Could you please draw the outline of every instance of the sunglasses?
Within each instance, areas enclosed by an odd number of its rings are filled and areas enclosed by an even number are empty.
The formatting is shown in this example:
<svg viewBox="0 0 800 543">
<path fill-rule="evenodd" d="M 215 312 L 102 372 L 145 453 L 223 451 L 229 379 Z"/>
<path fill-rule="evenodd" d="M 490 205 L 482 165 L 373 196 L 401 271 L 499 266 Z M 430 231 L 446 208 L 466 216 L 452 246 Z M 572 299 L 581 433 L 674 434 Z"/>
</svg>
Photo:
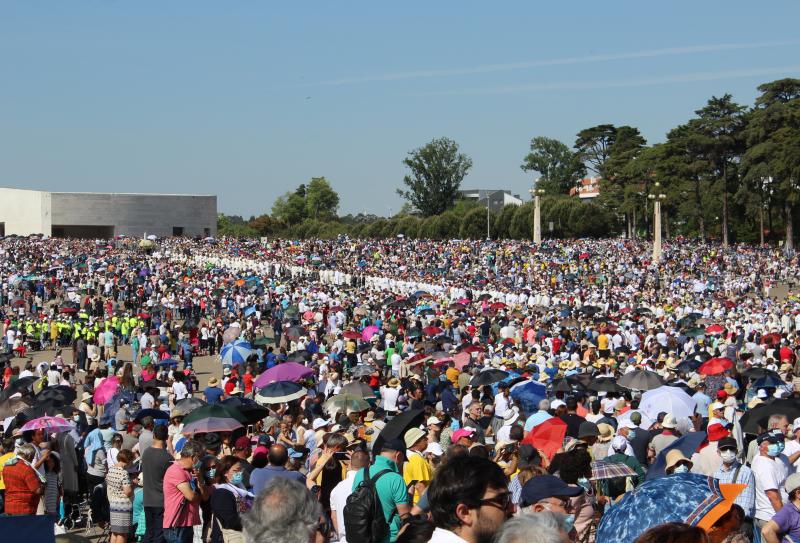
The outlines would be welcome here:
<svg viewBox="0 0 800 543">
<path fill-rule="evenodd" d="M 479 501 L 480 506 L 487 505 L 494 506 L 504 510 L 508 508 L 512 502 L 512 496 L 511 492 L 505 492 L 497 495 L 491 498 L 483 499 Z"/>
</svg>

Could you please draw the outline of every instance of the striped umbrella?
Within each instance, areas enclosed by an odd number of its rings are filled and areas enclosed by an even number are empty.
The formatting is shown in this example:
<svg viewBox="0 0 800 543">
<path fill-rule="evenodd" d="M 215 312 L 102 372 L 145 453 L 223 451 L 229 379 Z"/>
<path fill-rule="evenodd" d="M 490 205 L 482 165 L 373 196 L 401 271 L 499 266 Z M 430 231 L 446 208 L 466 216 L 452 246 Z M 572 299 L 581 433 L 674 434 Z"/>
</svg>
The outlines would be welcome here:
<svg viewBox="0 0 800 543">
<path fill-rule="evenodd" d="M 247 359 L 252 353 L 252 347 L 250 343 L 241 340 L 237 340 L 227 344 L 223 347 L 220 354 L 223 365 L 233 366 L 234 365 L 244 364 Z"/>
<path fill-rule="evenodd" d="M 21 429 L 23 432 L 33 430 L 41 429 L 47 432 L 56 433 L 72 429 L 71 425 L 65 418 L 54 416 L 44 416 L 27 422 Z"/>
<path fill-rule="evenodd" d="M 292 381 L 279 381 L 267 384 L 264 388 L 260 389 L 254 398 L 256 402 L 262 405 L 283 403 L 298 399 L 303 397 L 307 394 L 307 390 L 298 384 Z"/>
<path fill-rule="evenodd" d="M 602 460 L 596 460 L 591 462 L 592 475 L 591 480 L 599 480 L 620 477 L 636 476 L 637 474 L 632 468 L 625 464 L 620 462 L 613 462 Z"/>
</svg>

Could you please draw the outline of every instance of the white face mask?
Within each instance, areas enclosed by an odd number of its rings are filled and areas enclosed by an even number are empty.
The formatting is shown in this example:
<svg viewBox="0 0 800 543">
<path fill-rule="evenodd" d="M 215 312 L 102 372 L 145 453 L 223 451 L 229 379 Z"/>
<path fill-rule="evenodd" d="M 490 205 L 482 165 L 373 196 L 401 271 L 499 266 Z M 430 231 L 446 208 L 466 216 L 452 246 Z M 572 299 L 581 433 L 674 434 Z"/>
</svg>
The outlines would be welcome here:
<svg viewBox="0 0 800 543">
<path fill-rule="evenodd" d="M 682 473 L 687 473 L 689 470 L 688 465 L 687 467 L 685 464 L 678 466 L 673 470 L 673 473 L 677 474 Z"/>
<path fill-rule="evenodd" d="M 735 451 L 729 450 L 720 451 L 720 456 L 724 463 L 729 464 L 735 461 L 737 455 Z"/>
</svg>

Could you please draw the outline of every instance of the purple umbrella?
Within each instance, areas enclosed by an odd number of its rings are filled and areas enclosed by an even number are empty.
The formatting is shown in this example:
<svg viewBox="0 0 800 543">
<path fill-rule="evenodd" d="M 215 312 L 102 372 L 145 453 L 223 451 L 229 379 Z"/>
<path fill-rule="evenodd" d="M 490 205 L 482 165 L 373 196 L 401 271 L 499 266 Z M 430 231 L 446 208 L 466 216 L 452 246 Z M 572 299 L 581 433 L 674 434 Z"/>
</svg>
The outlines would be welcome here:
<svg viewBox="0 0 800 543">
<path fill-rule="evenodd" d="M 294 362 L 286 362 L 277 365 L 260 374 L 253 384 L 257 387 L 262 388 L 273 382 L 284 381 L 292 381 L 296 382 L 314 374 L 314 370 Z"/>
<path fill-rule="evenodd" d="M 362 332 L 362 341 L 368 341 L 375 335 L 379 332 L 379 328 L 375 325 L 371 325 L 364 328 Z"/>
<path fill-rule="evenodd" d="M 244 426 L 239 422 L 232 418 L 211 417 L 191 422 L 184 425 L 182 433 L 189 434 L 215 432 L 226 432 L 235 430 Z"/>
</svg>

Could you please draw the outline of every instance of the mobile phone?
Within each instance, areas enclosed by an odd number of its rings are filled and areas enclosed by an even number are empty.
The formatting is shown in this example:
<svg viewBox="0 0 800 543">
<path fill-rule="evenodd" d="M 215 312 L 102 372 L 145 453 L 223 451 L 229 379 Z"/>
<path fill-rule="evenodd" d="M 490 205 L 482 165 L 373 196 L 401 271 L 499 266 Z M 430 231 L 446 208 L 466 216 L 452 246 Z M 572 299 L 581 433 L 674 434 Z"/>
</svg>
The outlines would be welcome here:
<svg viewBox="0 0 800 543">
<path fill-rule="evenodd" d="M 333 454 L 333 458 L 337 460 L 347 460 L 349 459 L 349 455 L 345 452 L 336 452 Z"/>
<path fill-rule="evenodd" d="M 254 425 L 250 424 L 252 425 L 248 425 L 246 430 L 248 435 L 251 435 L 255 433 L 255 429 Z"/>
</svg>

